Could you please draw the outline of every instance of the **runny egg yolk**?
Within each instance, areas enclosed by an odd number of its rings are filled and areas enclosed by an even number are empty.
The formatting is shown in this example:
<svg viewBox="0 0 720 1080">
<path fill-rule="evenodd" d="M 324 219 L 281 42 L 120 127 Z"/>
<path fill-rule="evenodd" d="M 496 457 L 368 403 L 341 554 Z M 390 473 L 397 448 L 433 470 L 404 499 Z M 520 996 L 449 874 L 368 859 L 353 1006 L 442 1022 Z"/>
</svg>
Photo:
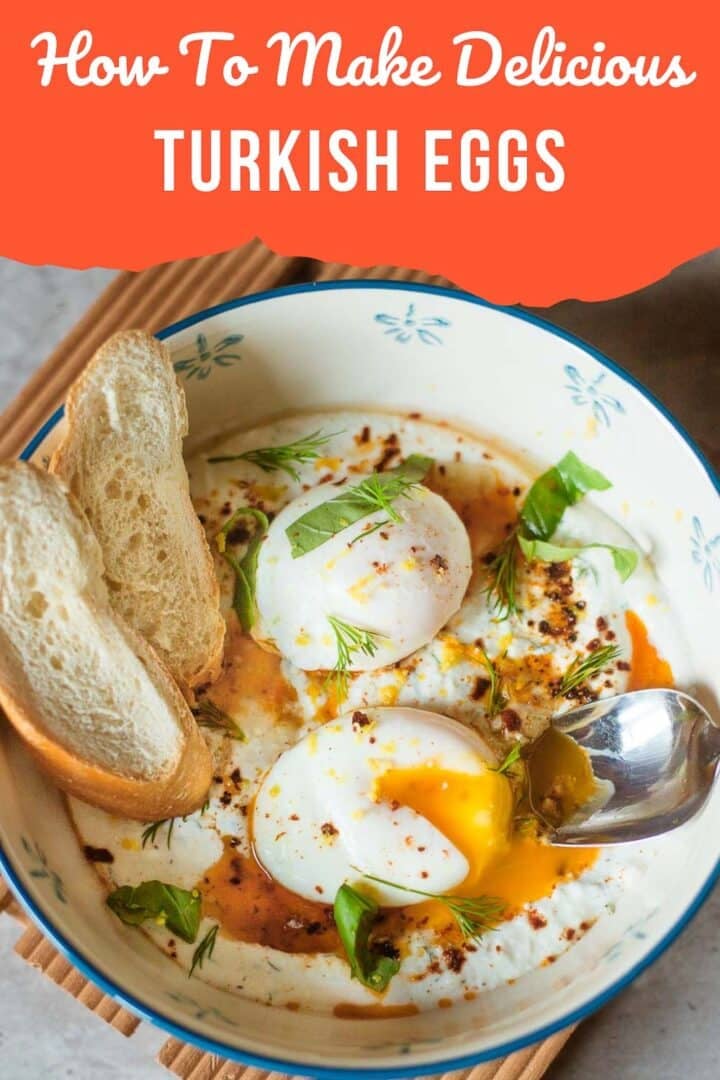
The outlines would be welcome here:
<svg viewBox="0 0 720 1080">
<path fill-rule="evenodd" d="M 512 822 L 513 798 L 510 784 L 505 776 L 487 769 L 478 774 L 461 773 L 428 766 L 424 767 L 387 770 L 377 781 L 375 795 L 377 800 L 409 807 L 436 827 L 468 859 L 469 871 L 462 888 L 474 888 L 493 861 L 508 846 Z"/>
<path fill-rule="evenodd" d="M 479 774 L 457 773 L 431 767 L 389 770 L 377 781 L 376 794 L 382 801 L 395 802 L 411 808 L 431 822 L 462 852 L 470 866 L 464 881 L 452 891 L 455 895 L 496 897 L 506 902 L 508 911 L 548 896 L 561 881 L 577 876 L 593 864 L 597 856 L 597 849 L 570 849 L 550 846 L 532 834 L 513 831 L 514 798 L 511 785 L 506 776 L 489 769 Z M 578 762 L 567 762 L 567 767 L 578 766 Z"/>
</svg>

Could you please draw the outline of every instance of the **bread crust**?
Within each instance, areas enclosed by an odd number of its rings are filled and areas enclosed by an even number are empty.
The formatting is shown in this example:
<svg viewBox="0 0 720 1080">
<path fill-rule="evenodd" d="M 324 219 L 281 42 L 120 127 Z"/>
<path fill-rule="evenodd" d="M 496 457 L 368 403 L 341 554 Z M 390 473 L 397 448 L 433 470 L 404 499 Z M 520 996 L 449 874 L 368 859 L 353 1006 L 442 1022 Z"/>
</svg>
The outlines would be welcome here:
<svg viewBox="0 0 720 1080">
<path fill-rule="evenodd" d="M 164 664 L 149 644 L 110 609 L 100 575 L 102 570 L 99 548 L 85 515 L 62 481 L 25 462 L 0 463 L 0 480 L 15 485 L 19 502 L 30 493 L 48 507 L 53 524 L 57 523 L 58 535 L 50 538 L 58 543 L 82 543 L 82 562 L 89 576 L 82 595 L 87 608 L 117 625 L 121 639 L 146 670 L 143 674 L 161 695 L 178 728 L 178 751 L 170 767 L 160 775 L 145 778 L 120 773 L 86 759 L 51 735 L 48 722 L 53 710 L 51 695 L 28 694 L 27 700 L 18 690 L 25 670 L 21 653 L 0 655 L 0 705 L 39 765 L 63 791 L 113 814 L 145 821 L 185 815 L 198 809 L 204 802 L 212 779 L 212 759 L 206 743 L 183 696 Z M 8 603 L 13 587 L 14 554 L 0 572 L 7 577 Z M 35 650 L 43 645 L 42 631 L 36 633 Z"/>
<path fill-rule="evenodd" d="M 212 777 L 212 763 L 208 749 L 194 721 L 187 725 L 185 746 L 173 770 L 164 777 L 148 780 L 127 777 L 113 773 L 76 756 L 47 735 L 36 717 L 13 696 L 8 687 L 0 683 L 0 705 L 40 768 L 66 793 L 112 814 L 146 822 L 187 815 L 199 809 L 205 801 Z"/>
<path fill-rule="evenodd" d="M 81 490 L 87 455 L 81 413 L 98 390 L 97 383 L 115 364 L 125 362 L 125 357 L 142 351 L 146 360 L 145 371 L 157 364 L 158 379 L 173 388 L 165 400 L 173 414 L 179 441 L 188 434 L 188 419 L 184 394 L 177 381 L 169 351 L 157 338 L 141 330 L 128 330 L 115 333 L 98 350 L 69 391 L 65 407 L 66 433 L 50 460 L 49 471 L 63 478 L 86 512 Z M 190 701 L 193 689 L 213 682 L 220 673 L 226 624 L 220 612 L 220 592 L 212 555 L 202 526 L 196 515 L 187 487 L 178 486 L 175 492 L 184 527 L 192 538 L 194 568 L 200 579 L 200 587 L 189 594 L 186 600 L 202 605 L 207 620 L 212 622 L 209 645 L 200 662 L 190 665 L 174 651 L 164 648 L 160 640 L 166 634 L 168 623 L 167 613 L 159 613 L 158 631 L 144 633 Z M 112 577 L 113 569 L 103 537 L 99 536 L 108 575 Z M 135 624 L 127 611 L 122 612 L 126 621 L 142 634 L 143 627 Z M 126 580 L 123 587 L 126 596 L 133 588 L 133 583 Z"/>
</svg>

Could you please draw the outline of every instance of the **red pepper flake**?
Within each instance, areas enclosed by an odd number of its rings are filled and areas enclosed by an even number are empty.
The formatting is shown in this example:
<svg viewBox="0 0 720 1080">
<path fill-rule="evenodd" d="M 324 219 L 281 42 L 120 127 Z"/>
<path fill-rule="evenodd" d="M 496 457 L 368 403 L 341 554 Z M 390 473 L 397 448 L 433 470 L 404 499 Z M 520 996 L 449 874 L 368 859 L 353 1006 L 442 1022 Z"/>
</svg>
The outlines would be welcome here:
<svg viewBox="0 0 720 1080">
<path fill-rule="evenodd" d="M 631 665 L 626 661 L 622 660 L 618 660 L 616 666 L 618 670 L 625 671 L 631 671 Z"/>
<path fill-rule="evenodd" d="M 456 973 L 460 972 L 467 958 L 465 954 L 460 950 L 451 946 L 444 949 L 442 955 L 448 970 Z"/>
<path fill-rule="evenodd" d="M 586 648 L 590 652 L 594 652 L 598 650 L 601 646 L 601 642 L 599 638 L 595 638 L 587 642 Z"/>
<path fill-rule="evenodd" d="M 359 710 L 354 710 L 352 718 L 352 727 L 354 731 L 358 731 L 371 724 L 370 718 L 363 712 Z"/>
<path fill-rule="evenodd" d="M 114 863 L 114 855 L 108 849 L 100 847 L 94 847 L 90 845 L 84 845 L 83 850 L 86 859 L 93 863 Z"/>
<path fill-rule="evenodd" d="M 339 834 L 339 830 L 330 822 L 322 823 L 321 832 L 324 836 L 329 837 L 334 837 Z"/>
<path fill-rule="evenodd" d="M 475 701 L 481 700 L 484 697 L 490 686 L 490 680 L 479 675 L 474 681 L 473 688 L 470 695 L 470 698 Z"/>
<path fill-rule="evenodd" d="M 387 446 L 384 451 L 375 467 L 375 471 L 380 473 L 384 472 L 386 468 L 400 453 L 400 448 L 393 446 Z"/>
<path fill-rule="evenodd" d="M 530 908 L 527 913 L 527 917 L 531 927 L 535 930 L 539 930 L 545 928 L 547 925 L 547 919 L 539 912 L 535 909 Z"/>
<path fill-rule="evenodd" d="M 601 633 L 608 629 L 608 620 L 604 617 L 601 616 L 596 619 L 596 624 L 597 630 Z"/>
<path fill-rule="evenodd" d="M 518 732 L 521 728 L 521 719 L 517 712 L 510 708 L 502 710 L 500 717 L 506 730 L 512 732 Z"/>
</svg>

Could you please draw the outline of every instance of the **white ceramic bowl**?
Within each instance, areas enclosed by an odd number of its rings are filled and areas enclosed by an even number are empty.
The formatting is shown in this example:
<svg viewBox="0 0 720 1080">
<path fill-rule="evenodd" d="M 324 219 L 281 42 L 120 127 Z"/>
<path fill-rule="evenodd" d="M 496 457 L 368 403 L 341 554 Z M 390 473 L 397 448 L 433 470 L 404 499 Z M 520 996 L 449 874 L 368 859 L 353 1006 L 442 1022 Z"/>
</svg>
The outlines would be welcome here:
<svg viewBox="0 0 720 1080">
<path fill-rule="evenodd" d="M 290 288 L 233 302 L 186 319 L 160 334 L 171 347 L 188 400 L 192 443 L 223 429 L 246 426 L 290 408 L 343 405 L 419 410 L 502 439 L 547 466 L 572 446 L 612 478 L 615 486 L 596 500 L 637 536 L 651 538 L 656 561 L 692 655 L 694 687 L 712 700 L 720 697 L 717 637 L 720 589 L 720 503 L 717 484 L 707 463 L 673 419 L 632 379 L 588 347 L 522 313 L 490 306 L 470 296 L 421 286 L 376 282 L 347 282 Z M 394 1076 L 443 1072 L 509 1053 L 587 1015 L 624 986 L 663 951 L 695 913 L 720 873 L 720 789 L 698 821 L 663 840 L 663 856 L 651 867 L 641 896 L 631 895 L 555 963 L 473 1002 L 408 1018 L 358 1022 L 277 1010 L 238 998 L 187 977 L 143 936 L 124 927 L 103 905 L 93 871 L 82 856 L 58 793 L 32 767 L 6 724 L 0 744 L 0 868 L 26 908 L 62 952 L 93 981 L 137 1013 L 178 1036 L 227 1057 L 292 1074 Z M 57 441 L 62 422 L 60 411 L 40 431 L 23 455 L 42 462 Z"/>
</svg>

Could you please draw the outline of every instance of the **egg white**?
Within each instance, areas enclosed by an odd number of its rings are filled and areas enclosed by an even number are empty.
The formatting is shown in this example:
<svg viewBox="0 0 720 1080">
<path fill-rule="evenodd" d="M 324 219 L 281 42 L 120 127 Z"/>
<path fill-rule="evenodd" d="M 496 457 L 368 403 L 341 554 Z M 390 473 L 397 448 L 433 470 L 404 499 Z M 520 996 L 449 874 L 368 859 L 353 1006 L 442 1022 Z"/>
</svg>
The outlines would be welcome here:
<svg viewBox="0 0 720 1080">
<path fill-rule="evenodd" d="M 360 715 L 347 714 L 309 734 L 281 756 L 265 777 L 257 796 L 253 814 L 253 837 L 256 854 L 273 878 L 292 891 L 312 900 L 333 898 L 342 884 L 366 874 L 433 892 L 446 892 L 458 886 L 467 876 L 469 865 L 465 855 L 436 827 L 411 808 L 376 800 L 374 789 L 377 781 L 387 770 L 422 766 L 478 776 L 497 763 L 495 755 L 476 732 L 449 718 L 423 710 L 404 708 L 376 708 Z M 386 906 L 414 904 L 423 898 L 381 884 L 377 888 L 378 899 Z"/>
<path fill-rule="evenodd" d="M 413 489 L 411 496 L 398 499 L 394 507 L 403 519 L 398 522 L 388 521 L 386 513 L 378 510 L 348 527 L 308 553 L 293 559 L 286 529 L 307 511 L 333 498 L 339 490 L 322 484 L 290 502 L 273 521 L 259 555 L 256 596 L 259 618 L 256 636 L 270 641 L 297 667 L 304 670 L 332 669 L 338 660 L 338 646 L 329 616 L 372 634 L 377 649 L 373 657 L 357 649 L 348 665 L 349 670 L 373 670 L 395 663 L 429 642 L 460 606 L 471 576 L 471 550 L 464 524 L 446 500 L 421 485 Z"/>
</svg>

